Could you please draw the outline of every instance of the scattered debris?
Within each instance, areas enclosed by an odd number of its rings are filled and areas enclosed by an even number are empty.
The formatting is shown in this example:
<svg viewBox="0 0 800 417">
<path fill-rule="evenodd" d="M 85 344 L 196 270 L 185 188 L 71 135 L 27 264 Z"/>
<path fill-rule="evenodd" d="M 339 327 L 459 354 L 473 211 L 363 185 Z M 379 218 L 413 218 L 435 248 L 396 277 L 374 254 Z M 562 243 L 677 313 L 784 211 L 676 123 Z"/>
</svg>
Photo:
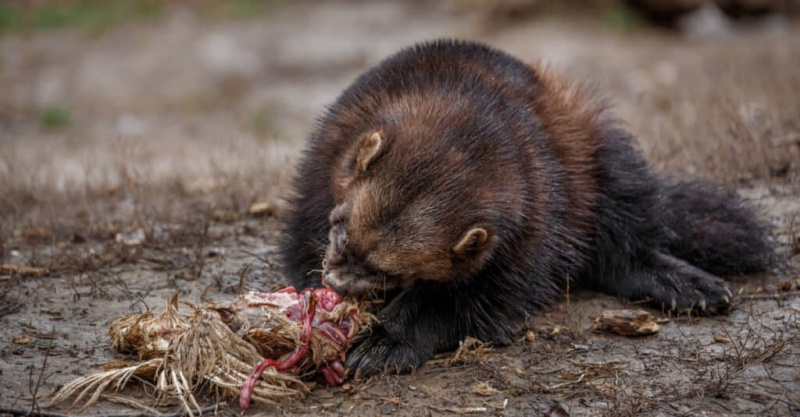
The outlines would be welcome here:
<svg viewBox="0 0 800 417">
<path fill-rule="evenodd" d="M 450 359 L 446 361 L 447 366 L 452 366 L 466 363 L 471 359 L 481 358 L 493 350 L 490 345 L 472 337 L 468 337 L 459 343 L 459 347 Z"/>
<path fill-rule="evenodd" d="M 525 340 L 531 343 L 535 341 L 536 337 L 535 333 L 531 330 L 527 330 L 525 336 Z"/>
<path fill-rule="evenodd" d="M 12 338 L 13 343 L 23 345 L 27 345 L 31 344 L 31 340 L 29 337 L 25 336 L 16 336 Z"/>
<path fill-rule="evenodd" d="M 485 382 L 480 382 L 473 388 L 472 392 L 478 395 L 487 397 L 492 396 L 498 392 L 498 390 L 491 386 L 488 381 L 483 381 Z"/>
<path fill-rule="evenodd" d="M 8 274 L 19 275 L 25 277 L 36 277 L 43 276 L 49 274 L 49 270 L 45 268 L 35 267 L 13 264 L 2 264 L 0 267 L 0 272 Z"/>
<path fill-rule="evenodd" d="M 659 331 L 658 320 L 651 314 L 643 310 L 617 310 L 615 311 L 605 311 L 592 323 L 592 330 L 598 332 L 610 333 L 625 336 L 643 336 L 655 334 Z"/>
<path fill-rule="evenodd" d="M 143 229 L 140 228 L 128 233 L 117 233 L 115 237 L 115 241 L 124 245 L 129 246 L 136 246 L 140 245 L 144 243 L 146 239 L 146 235 Z"/>
<path fill-rule="evenodd" d="M 714 343 L 727 344 L 731 343 L 731 339 L 727 337 L 716 335 L 718 336 L 714 336 Z"/>
<path fill-rule="evenodd" d="M 566 371 L 560 374 L 560 379 L 568 381 L 552 385 L 543 385 L 542 388 L 545 392 L 554 392 L 567 387 L 584 385 L 596 380 L 602 380 L 616 377 L 622 364 L 620 361 L 609 361 L 605 362 L 588 362 L 584 363 L 576 362 L 572 364 L 579 368 Z"/>
<path fill-rule="evenodd" d="M 480 413 L 484 413 L 488 412 L 488 407 L 442 407 L 431 405 L 429 405 L 430 408 L 436 411 L 453 414 L 465 414 Z"/>
</svg>

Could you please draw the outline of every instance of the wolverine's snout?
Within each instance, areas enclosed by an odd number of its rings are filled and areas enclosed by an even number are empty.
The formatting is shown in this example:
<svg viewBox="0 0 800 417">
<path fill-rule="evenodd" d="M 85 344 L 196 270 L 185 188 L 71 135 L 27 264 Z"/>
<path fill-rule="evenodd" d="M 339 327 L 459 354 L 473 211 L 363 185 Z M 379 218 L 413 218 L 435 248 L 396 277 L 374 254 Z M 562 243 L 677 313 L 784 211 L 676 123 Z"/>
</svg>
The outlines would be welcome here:
<svg viewBox="0 0 800 417">
<path fill-rule="evenodd" d="M 324 272 L 323 281 L 323 285 L 334 290 L 340 295 L 344 296 L 361 294 L 378 288 L 375 278 L 368 277 L 344 271 L 340 269 L 333 269 Z"/>
</svg>

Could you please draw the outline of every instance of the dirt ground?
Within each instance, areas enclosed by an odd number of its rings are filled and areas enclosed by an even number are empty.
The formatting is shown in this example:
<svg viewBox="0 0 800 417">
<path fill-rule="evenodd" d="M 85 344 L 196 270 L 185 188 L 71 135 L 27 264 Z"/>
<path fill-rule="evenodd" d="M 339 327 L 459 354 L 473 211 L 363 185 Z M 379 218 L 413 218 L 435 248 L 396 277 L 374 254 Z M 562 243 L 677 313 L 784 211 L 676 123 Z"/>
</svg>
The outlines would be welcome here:
<svg viewBox="0 0 800 417">
<path fill-rule="evenodd" d="M 157 15 L 97 31 L 73 28 L 0 34 L 0 263 L 40 268 L 25 272 L 0 270 L 0 409 L 39 410 L 48 391 L 116 359 L 106 335 L 108 324 L 121 314 L 161 308 L 176 290 L 189 302 L 233 300 L 243 273 L 247 288 L 264 290 L 284 285 L 274 261 L 283 194 L 295 159 L 315 119 L 354 77 L 392 52 L 415 42 L 444 36 L 481 40 L 530 61 L 541 61 L 593 85 L 607 96 L 657 170 L 712 178 L 736 188 L 753 202 L 772 225 L 784 263 L 772 273 L 735 280 L 741 291 L 729 316 L 672 318 L 655 337 L 625 338 L 593 333 L 589 324 L 604 310 L 624 307 L 617 299 L 573 289 L 553 309 L 532 319 L 513 346 L 476 352 L 451 365 L 443 353 L 413 375 L 380 377 L 335 388 L 315 387 L 307 398 L 273 407 L 253 406 L 246 414 L 404 415 L 477 414 L 520 415 L 800 415 L 800 70 L 800 28 L 796 21 L 777 19 L 688 36 L 644 27 L 621 27 L 603 15 L 554 13 L 511 18 L 488 17 L 482 11 L 423 2 L 279 2 L 251 17 L 213 17 L 177 1 Z M 84 414 L 111 415 L 138 411 L 116 397 L 106 397 Z M 271 203 L 266 213 L 250 214 L 248 208 L 259 201 Z M 217 414 L 238 414 L 236 407 L 220 403 Z M 146 402 L 142 388 L 123 392 Z"/>
</svg>

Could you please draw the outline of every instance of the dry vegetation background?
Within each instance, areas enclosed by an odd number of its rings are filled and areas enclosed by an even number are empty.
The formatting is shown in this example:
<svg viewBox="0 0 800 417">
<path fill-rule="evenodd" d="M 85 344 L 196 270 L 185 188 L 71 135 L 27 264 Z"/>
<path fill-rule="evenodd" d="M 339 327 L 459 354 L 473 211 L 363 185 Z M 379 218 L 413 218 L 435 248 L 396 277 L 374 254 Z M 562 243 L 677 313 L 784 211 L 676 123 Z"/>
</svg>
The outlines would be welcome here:
<svg viewBox="0 0 800 417">
<path fill-rule="evenodd" d="M 413 377 L 386 377 L 340 389 L 316 389 L 309 399 L 282 407 L 284 413 L 470 413 L 576 415 L 792 414 L 800 408 L 800 300 L 796 287 L 781 293 L 777 285 L 798 279 L 800 239 L 800 26 L 789 16 L 735 24 L 710 17 L 684 33 L 649 27 L 612 1 L 589 2 L 578 10 L 565 6 L 540 9 L 482 7 L 479 2 L 375 1 L 176 1 L 133 0 L 129 2 L 25 1 L 0 2 L 0 264 L 0 407 L 37 411 L 43 394 L 79 374 L 115 360 L 104 334 L 110 320 L 123 313 L 162 306 L 176 290 L 188 301 L 231 299 L 242 273 L 251 288 L 267 289 L 282 283 L 273 256 L 282 196 L 304 138 L 325 106 L 362 71 L 398 49 L 429 38 L 452 37 L 481 40 L 529 61 L 541 61 L 599 88 L 615 106 L 617 116 L 637 137 L 639 146 L 659 170 L 716 179 L 749 195 L 772 223 L 787 264 L 773 274 L 741 283 L 741 308 L 726 318 L 677 320 L 655 338 L 629 341 L 590 334 L 588 322 L 604 308 L 620 307 L 615 300 L 581 293 L 529 325 L 531 337 L 507 349 L 469 356 L 459 364 L 436 360 Z M 130 409 L 109 399 L 94 412 L 117 413 Z M 267 203 L 254 213 L 248 212 L 254 203 Z"/>
</svg>

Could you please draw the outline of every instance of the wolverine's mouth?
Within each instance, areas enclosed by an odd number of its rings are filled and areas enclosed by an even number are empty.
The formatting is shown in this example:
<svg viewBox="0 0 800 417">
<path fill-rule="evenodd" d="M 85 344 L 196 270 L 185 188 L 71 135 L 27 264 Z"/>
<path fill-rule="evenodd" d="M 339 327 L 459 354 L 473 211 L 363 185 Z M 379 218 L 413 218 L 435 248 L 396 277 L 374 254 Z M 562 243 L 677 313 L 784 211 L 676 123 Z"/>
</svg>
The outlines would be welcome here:
<svg viewBox="0 0 800 417">
<path fill-rule="evenodd" d="M 324 271 L 323 276 L 323 285 L 332 289 L 342 296 L 360 295 L 383 292 L 394 289 L 399 285 L 397 280 L 390 279 L 385 275 L 381 274 L 373 275 L 363 275 L 347 271 L 337 268 L 333 268 Z"/>
</svg>

